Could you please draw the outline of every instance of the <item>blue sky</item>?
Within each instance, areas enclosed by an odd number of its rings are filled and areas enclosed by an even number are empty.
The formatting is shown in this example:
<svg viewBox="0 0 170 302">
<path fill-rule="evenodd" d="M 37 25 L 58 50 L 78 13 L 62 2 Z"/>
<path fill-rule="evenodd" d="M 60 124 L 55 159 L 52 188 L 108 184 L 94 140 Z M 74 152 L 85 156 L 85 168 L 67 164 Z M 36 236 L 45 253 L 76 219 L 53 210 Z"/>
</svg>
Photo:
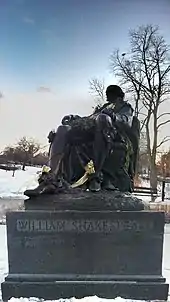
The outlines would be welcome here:
<svg viewBox="0 0 170 302">
<path fill-rule="evenodd" d="M 46 135 L 50 129 L 58 125 L 62 116 L 70 111 L 82 114 L 88 114 L 93 104 L 88 92 L 88 80 L 95 76 L 106 79 L 106 84 L 115 83 L 115 79 L 109 72 L 109 56 L 115 48 L 120 48 L 124 53 L 128 48 L 128 31 L 140 25 L 151 23 L 158 25 L 166 40 L 170 44 L 169 30 L 170 26 L 170 0 L 138 0 L 55 0 L 0 0 L 0 90 L 4 96 L 0 101 L 1 124 L 5 125 L 6 131 L 0 141 L 0 147 L 13 142 L 23 135 L 35 136 L 41 141 L 46 142 Z M 7 121 L 7 117 L 11 119 L 11 125 Z M 32 112 L 35 107 L 36 112 Z M 22 127 L 21 122 L 25 123 Z"/>
</svg>

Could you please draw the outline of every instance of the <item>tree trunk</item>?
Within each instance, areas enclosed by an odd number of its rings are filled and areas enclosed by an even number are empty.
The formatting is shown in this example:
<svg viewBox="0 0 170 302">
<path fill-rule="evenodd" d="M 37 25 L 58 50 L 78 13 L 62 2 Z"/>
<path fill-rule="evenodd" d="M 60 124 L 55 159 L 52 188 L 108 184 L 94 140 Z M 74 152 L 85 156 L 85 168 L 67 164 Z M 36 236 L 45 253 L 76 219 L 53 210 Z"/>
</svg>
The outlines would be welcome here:
<svg viewBox="0 0 170 302">
<path fill-rule="evenodd" d="M 154 159 L 153 158 L 150 164 L 150 187 L 153 189 L 157 189 L 157 169 L 156 164 Z M 154 202 L 156 198 L 153 196 L 151 196 L 151 201 Z"/>
<path fill-rule="evenodd" d="M 135 176 L 134 177 L 137 182 L 139 181 L 139 148 L 137 152 L 137 157 L 135 171 Z"/>
<path fill-rule="evenodd" d="M 157 127 L 157 106 L 153 112 L 153 118 L 154 134 L 153 132 L 154 136 L 153 143 L 152 151 L 151 155 L 152 153 L 150 160 L 151 158 L 150 165 L 151 171 L 150 180 L 150 184 L 152 189 L 157 189 L 157 171 L 156 162 L 157 146 L 157 136 L 158 132 Z M 155 199 L 152 195 L 152 201 L 155 201 Z"/>
</svg>

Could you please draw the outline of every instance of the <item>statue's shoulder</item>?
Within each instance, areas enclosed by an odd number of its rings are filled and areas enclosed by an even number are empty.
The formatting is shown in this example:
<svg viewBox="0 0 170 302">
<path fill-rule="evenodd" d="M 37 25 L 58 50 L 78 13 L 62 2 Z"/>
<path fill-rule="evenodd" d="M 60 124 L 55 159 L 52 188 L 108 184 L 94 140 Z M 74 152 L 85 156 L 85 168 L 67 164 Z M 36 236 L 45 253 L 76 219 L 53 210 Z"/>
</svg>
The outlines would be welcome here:
<svg viewBox="0 0 170 302">
<path fill-rule="evenodd" d="M 122 101 L 124 102 L 121 102 L 117 108 L 117 110 L 123 113 L 133 114 L 134 110 L 131 104 L 127 101 Z"/>
<path fill-rule="evenodd" d="M 134 110 L 132 106 L 128 101 L 124 101 L 123 104 L 122 108 L 124 112 L 125 110 L 128 114 L 133 115 Z"/>
<path fill-rule="evenodd" d="M 130 101 L 124 101 L 124 106 L 125 106 L 131 110 L 134 111 L 133 107 L 132 106 L 129 102 Z"/>
</svg>

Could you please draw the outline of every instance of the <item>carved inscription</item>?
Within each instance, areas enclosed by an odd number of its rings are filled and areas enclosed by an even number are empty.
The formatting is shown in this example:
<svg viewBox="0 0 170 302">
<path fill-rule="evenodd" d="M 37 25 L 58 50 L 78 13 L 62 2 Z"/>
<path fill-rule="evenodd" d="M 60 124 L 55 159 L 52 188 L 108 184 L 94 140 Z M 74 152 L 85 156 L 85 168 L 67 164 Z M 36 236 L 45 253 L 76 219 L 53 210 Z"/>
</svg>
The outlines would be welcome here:
<svg viewBox="0 0 170 302">
<path fill-rule="evenodd" d="M 136 231 L 152 230 L 154 226 L 152 222 L 139 222 L 135 220 L 103 220 L 85 219 L 76 220 L 67 219 L 69 220 L 59 219 L 54 220 L 50 219 L 17 219 L 16 224 L 16 228 L 18 232 L 47 232 L 51 233 L 56 232 L 67 232 L 86 233 L 84 232 L 91 233 L 111 233 L 117 231 L 129 230 Z"/>
</svg>

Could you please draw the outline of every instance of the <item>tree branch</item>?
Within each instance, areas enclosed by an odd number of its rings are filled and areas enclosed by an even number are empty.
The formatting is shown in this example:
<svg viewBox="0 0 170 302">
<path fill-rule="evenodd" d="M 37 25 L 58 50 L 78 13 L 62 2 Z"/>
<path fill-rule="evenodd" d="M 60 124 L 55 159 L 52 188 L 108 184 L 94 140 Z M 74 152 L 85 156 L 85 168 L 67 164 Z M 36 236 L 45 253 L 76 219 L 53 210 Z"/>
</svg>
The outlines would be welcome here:
<svg viewBox="0 0 170 302">
<path fill-rule="evenodd" d="M 90 93 L 94 95 L 97 99 L 98 104 L 99 103 L 103 103 L 105 100 L 105 87 L 104 80 L 100 80 L 96 78 L 94 78 L 89 81 L 90 89 Z"/>
<path fill-rule="evenodd" d="M 158 116 L 157 120 L 158 120 L 163 117 L 167 115 L 170 115 L 170 112 L 166 113 L 163 113 Z"/>
<path fill-rule="evenodd" d="M 170 64 L 162 74 L 161 78 L 163 79 L 165 75 L 169 73 L 170 71 Z"/>
<path fill-rule="evenodd" d="M 157 146 L 156 148 L 158 148 L 165 143 L 169 141 L 170 141 L 170 136 L 165 136 L 162 140 Z"/>
<path fill-rule="evenodd" d="M 161 127 L 169 123 L 170 123 L 170 120 L 167 120 L 157 125 L 157 130 Z"/>
</svg>

